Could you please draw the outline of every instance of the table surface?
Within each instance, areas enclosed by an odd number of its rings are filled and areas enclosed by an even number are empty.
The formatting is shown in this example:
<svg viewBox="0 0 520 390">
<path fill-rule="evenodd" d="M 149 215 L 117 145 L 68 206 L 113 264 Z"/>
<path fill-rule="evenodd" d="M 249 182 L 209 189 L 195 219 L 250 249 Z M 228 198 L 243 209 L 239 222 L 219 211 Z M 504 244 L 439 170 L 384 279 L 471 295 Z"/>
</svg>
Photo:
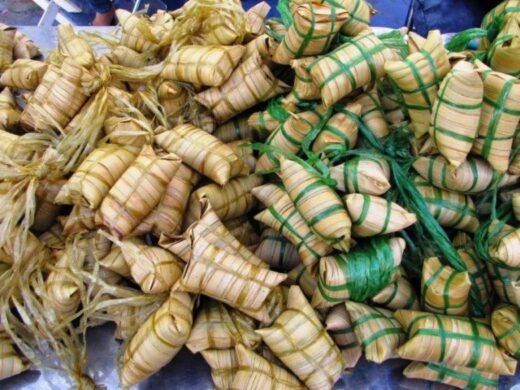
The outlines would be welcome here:
<svg viewBox="0 0 520 390">
<path fill-rule="evenodd" d="M 407 379 L 401 374 L 404 368 L 409 362 L 398 359 L 389 360 L 380 365 L 362 359 L 352 372 L 346 372 L 336 385 L 334 389 L 379 390 L 392 390 L 451 389 L 451 387 L 440 384 L 418 380 Z M 133 388 L 143 390 L 190 389 L 203 390 L 213 388 L 209 368 L 200 354 L 194 355 L 184 348 L 169 364 L 152 376 Z M 88 359 L 88 373 L 97 384 L 106 386 L 107 390 L 112 390 L 120 388 L 115 362 L 120 348 L 120 343 L 113 338 L 114 324 L 106 324 L 89 330 L 87 337 Z M 53 390 L 70 388 L 70 384 L 60 373 L 44 369 L 27 371 L 17 376 L 0 381 L 0 388 L 4 390 Z M 56 45 L 56 32 L 54 27 L 44 27 L 24 26 L 19 29 L 34 40 L 37 45 L 44 51 L 53 49 Z M 510 377 L 501 376 L 500 389 L 520 390 L 520 370 L 517 370 L 516 376 Z M 78 27 L 79 30 L 95 31 L 106 33 L 113 31 L 113 27 Z M 373 28 L 378 32 L 386 31 L 386 28 Z"/>
</svg>

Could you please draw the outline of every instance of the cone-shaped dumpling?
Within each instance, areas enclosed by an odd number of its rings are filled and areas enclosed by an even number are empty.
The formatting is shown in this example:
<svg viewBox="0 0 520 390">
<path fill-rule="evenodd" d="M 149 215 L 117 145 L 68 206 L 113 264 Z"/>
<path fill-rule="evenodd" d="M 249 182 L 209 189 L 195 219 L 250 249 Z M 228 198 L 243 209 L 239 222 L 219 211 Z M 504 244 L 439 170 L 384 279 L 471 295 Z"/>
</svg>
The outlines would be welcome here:
<svg viewBox="0 0 520 390">
<path fill-rule="evenodd" d="M 84 206 L 94 210 L 98 208 L 107 193 L 128 168 L 136 158 L 138 151 L 137 149 L 113 144 L 104 144 L 92 151 L 79 166 L 71 177 L 61 189 L 56 198 L 57 203 L 73 204 L 79 206 Z"/>
<path fill-rule="evenodd" d="M 371 195 L 381 195 L 385 193 L 391 188 L 390 182 L 390 169 L 386 160 L 373 158 L 357 156 L 341 164 L 330 168 L 331 177 L 337 182 L 337 188 L 341 191 L 350 193 L 354 192 Z"/>
<path fill-rule="evenodd" d="M 420 307 L 417 295 L 412 285 L 405 277 L 401 277 L 397 281 L 390 284 L 373 297 L 372 296 L 372 301 L 377 304 L 391 310 L 406 309 L 416 310 Z"/>
<path fill-rule="evenodd" d="M 313 1 L 309 1 L 295 6 L 293 17 L 293 22 L 285 35 L 282 42 L 276 50 L 273 57 L 273 61 L 284 65 L 288 65 L 292 59 L 297 58 L 321 54 L 327 51 L 337 33 L 343 24 L 349 17 L 348 11 L 325 3 L 321 4 Z"/>
<path fill-rule="evenodd" d="M 321 97 L 325 105 L 329 106 L 348 95 L 354 90 L 374 82 L 385 75 L 385 62 L 398 59 L 396 52 L 386 47 L 383 43 L 372 31 L 361 34 L 327 54 L 319 58 L 309 66 L 309 70 L 315 83 L 319 85 L 321 92 Z"/>
<path fill-rule="evenodd" d="M 15 61 L 12 65 L 3 72 L 0 78 L 0 82 L 5 86 L 17 89 L 35 90 L 40 83 L 47 69 L 48 65 L 44 62 L 27 59 L 20 59 Z"/>
<path fill-rule="evenodd" d="M 196 353 L 210 349 L 223 349 L 234 348 L 237 344 L 242 344 L 252 349 L 256 349 L 261 341 L 260 336 L 255 333 L 255 321 L 238 311 L 228 308 L 223 304 L 213 300 L 207 300 L 199 311 L 195 320 L 188 340 L 185 345 L 192 353 Z"/>
<path fill-rule="evenodd" d="M 439 382 L 462 389 L 472 388 L 482 390 L 493 390 L 498 388 L 499 382 L 498 383 L 499 375 L 493 373 L 483 372 L 479 370 L 458 366 L 454 366 L 443 364 L 412 362 L 403 370 L 403 375 L 408 378 L 418 379 Z"/>
<path fill-rule="evenodd" d="M 437 98 L 433 105 L 430 127 L 429 132 L 437 148 L 455 169 L 465 161 L 467 156 L 470 151 L 477 133 L 484 92 L 482 80 L 477 70 L 471 63 L 464 61 L 459 61 L 440 84 Z"/>
<path fill-rule="evenodd" d="M 347 301 L 345 305 L 351 319 L 356 338 L 362 347 L 367 360 L 380 363 L 388 359 L 396 357 L 396 349 L 405 339 L 405 333 L 398 321 L 394 317 L 392 312 L 388 310 L 369 306 L 364 304 L 351 301 Z"/>
<path fill-rule="evenodd" d="M 322 239 L 339 250 L 348 251 L 351 244 L 351 222 L 347 213 L 341 200 L 334 190 L 324 183 L 320 177 L 315 173 L 307 169 L 299 163 L 288 159 L 282 159 L 281 164 L 281 176 L 284 186 L 297 209 L 313 231 Z"/>
<path fill-rule="evenodd" d="M 166 64 L 161 75 L 165 80 L 174 80 L 215 87 L 222 85 L 230 76 L 242 57 L 245 51 L 244 47 L 239 45 L 231 46 L 194 46 L 185 46 L 177 50 L 166 60 Z"/>
<path fill-rule="evenodd" d="M 277 148 L 291 154 L 299 154 L 302 144 L 306 136 L 322 122 L 325 118 L 326 112 L 326 108 L 322 106 L 318 106 L 315 110 L 311 110 L 291 115 L 283 124 L 273 131 L 267 140 L 266 144 Z M 276 152 L 268 152 L 261 155 L 256 166 L 257 171 L 269 171 L 279 166 L 279 161 Z"/>
<path fill-rule="evenodd" d="M 341 351 L 345 360 L 345 368 L 354 368 L 362 354 L 362 349 L 357 339 L 352 326 L 352 321 L 348 313 L 344 304 L 339 304 L 331 309 L 326 318 L 326 331 L 330 334 L 334 341 Z"/>
<path fill-rule="evenodd" d="M 419 361 L 437 363 L 444 363 L 451 367 L 458 366 L 478 369 L 482 371 L 506 375 L 512 375 L 517 367 L 509 367 L 504 360 L 501 353 L 497 347 L 494 336 L 489 325 L 484 321 L 466 317 L 448 316 L 408 310 L 398 310 L 393 314 L 408 334 L 408 341 L 397 349 L 397 353 L 401 358 Z M 428 348 L 424 348 L 427 344 Z"/>
<path fill-rule="evenodd" d="M 315 312 L 298 286 L 292 286 L 289 291 L 286 310 L 279 316 L 271 327 L 257 330 L 263 340 L 279 359 L 311 390 L 326 389 L 331 389 L 342 373 L 344 366 L 344 359 L 339 349 L 324 328 Z"/>
<path fill-rule="evenodd" d="M 356 145 L 358 138 L 358 129 L 357 122 L 352 118 L 360 115 L 362 107 L 359 103 L 348 103 L 329 119 L 313 143 L 312 150 L 317 153 L 318 153 L 328 146 L 335 145 L 344 146 L 346 150 L 353 149 Z"/>
<path fill-rule="evenodd" d="M 492 71 L 484 65 L 481 65 L 484 82 L 484 99 L 478 132 L 478 136 L 473 145 L 472 152 L 483 157 L 500 173 L 506 172 L 509 166 L 509 160 L 512 148 L 514 135 L 520 118 L 520 82 L 514 77 L 503 73 Z"/>
<path fill-rule="evenodd" d="M 414 182 L 417 189 L 424 198 L 430 212 L 433 216 L 442 226 L 451 227 L 469 232 L 475 232 L 479 225 L 479 220 L 477 219 L 475 206 L 470 196 L 437 188 L 432 186 L 421 178 L 417 177 Z"/>
<path fill-rule="evenodd" d="M 289 86 L 275 77 L 269 68 L 263 63 L 260 54 L 256 53 L 247 59 L 233 72 L 228 80 L 220 86 L 211 88 L 197 94 L 196 100 L 203 105 L 208 108 L 219 123 L 223 123 L 250 108 L 260 103 L 289 90 Z"/>
<path fill-rule="evenodd" d="M 477 194 L 489 190 L 493 184 L 497 176 L 492 167 L 483 159 L 476 157 L 469 157 L 455 169 L 450 168 L 447 160 L 441 156 L 434 156 L 430 157 L 419 157 L 413 164 L 414 169 L 425 179 L 437 187 L 456 192 L 467 194 Z M 519 177 L 505 174 L 499 184 L 500 187 L 517 182 Z"/>
<path fill-rule="evenodd" d="M 221 141 L 205 131 L 189 124 L 175 126 L 172 130 L 165 131 L 155 136 L 155 142 L 164 149 L 171 153 L 175 153 L 180 156 L 183 162 L 200 173 L 208 177 L 220 185 L 225 185 L 231 178 L 247 173 L 249 169 L 243 160 L 228 146 Z"/>
<path fill-rule="evenodd" d="M 192 256 L 177 286 L 177 290 L 206 295 L 232 306 L 261 321 L 266 321 L 268 314 L 265 310 L 264 303 L 271 291 L 287 277 L 283 274 L 271 271 L 248 262 L 241 257 L 223 250 L 212 244 L 203 236 L 192 237 Z"/>
<path fill-rule="evenodd" d="M 188 338 L 192 325 L 193 298 L 189 294 L 176 292 L 172 292 L 162 306 L 147 319 L 128 343 L 122 356 L 121 381 L 122 386 L 127 387 L 135 385 L 154 373 L 167 364 L 180 350 Z"/>
<path fill-rule="evenodd" d="M 520 355 L 520 309 L 512 305 L 501 305 L 493 311 L 491 318 L 491 326 L 494 334 L 499 344 L 507 350 L 510 354 L 518 359 Z"/>
<path fill-rule="evenodd" d="M 468 298 L 471 285 L 471 281 L 468 272 L 457 272 L 452 267 L 442 265 L 437 256 L 424 260 L 423 265 L 421 283 L 421 297 L 423 302 L 424 308 L 433 313 L 464 316 L 468 314 Z"/>
<path fill-rule="evenodd" d="M 245 389 L 256 390 L 272 389 L 274 388 L 282 390 L 299 389 L 303 389 L 302 385 L 295 376 L 283 368 L 278 366 L 240 344 L 235 347 L 239 368 L 234 378 L 231 389 L 236 390 L 241 390 Z"/>
<path fill-rule="evenodd" d="M 352 232 L 354 236 L 363 237 L 393 233 L 405 229 L 415 223 L 417 219 L 414 213 L 410 213 L 396 203 L 380 197 L 362 194 L 349 194 L 344 197 L 347 210 L 352 220 Z"/>
<path fill-rule="evenodd" d="M 437 97 L 438 87 L 444 76 L 450 71 L 450 65 L 446 50 L 443 43 L 440 31 L 434 30 L 429 32 L 427 39 L 420 51 L 411 54 L 403 61 L 387 61 L 384 67 L 390 78 L 397 86 L 401 93 L 412 122 L 414 132 L 416 138 L 420 138 L 428 132 L 433 105 Z"/>
<path fill-rule="evenodd" d="M 114 235 L 120 238 L 129 234 L 153 209 L 159 202 L 168 184 L 175 174 L 181 164 L 181 159 L 172 153 L 158 157 L 150 146 L 144 146 L 139 155 L 108 192 L 101 204 L 99 210 L 102 222 Z"/>
<path fill-rule="evenodd" d="M 402 238 L 374 238 L 355 247 L 351 252 L 322 258 L 319 264 L 319 276 L 318 287 L 315 291 L 312 300 L 312 306 L 320 308 L 329 307 L 349 299 L 362 302 L 374 296 L 389 284 L 400 278 L 400 266 L 406 243 Z"/>
</svg>

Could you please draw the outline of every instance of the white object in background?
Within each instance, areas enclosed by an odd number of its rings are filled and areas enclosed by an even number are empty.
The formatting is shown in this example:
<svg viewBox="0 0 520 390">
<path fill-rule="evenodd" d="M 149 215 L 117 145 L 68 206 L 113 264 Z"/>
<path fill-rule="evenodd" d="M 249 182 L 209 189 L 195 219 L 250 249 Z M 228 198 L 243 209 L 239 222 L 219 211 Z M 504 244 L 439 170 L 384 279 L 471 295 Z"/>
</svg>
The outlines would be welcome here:
<svg viewBox="0 0 520 390">
<path fill-rule="evenodd" d="M 71 20 L 61 13 L 60 10 L 62 9 L 67 12 L 74 13 L 80 13 L 83 11 L 77 6 L 68 0 L 34 0 L 32 1 L 42 8 L 44 12 L 37 26 L 52 26 L 55 20 L 60 24 L 65 23 L 75 24 Z"/>
</svg>

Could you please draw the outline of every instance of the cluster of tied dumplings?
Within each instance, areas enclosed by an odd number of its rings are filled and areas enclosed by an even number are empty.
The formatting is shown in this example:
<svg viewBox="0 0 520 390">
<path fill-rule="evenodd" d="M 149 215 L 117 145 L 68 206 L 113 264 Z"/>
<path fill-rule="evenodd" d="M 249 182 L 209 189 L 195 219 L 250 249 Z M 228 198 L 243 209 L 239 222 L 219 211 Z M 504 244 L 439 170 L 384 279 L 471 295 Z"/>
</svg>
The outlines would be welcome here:
<svg viewBox="0 0 520 390">
<path fill-rule="evenodd" d="M 58 47 L 43 61 L 35 44 L 12 28 L 0 25 L 0 297 L 0 380 L 38 366 L 65 369 L 78 388 L 96 388 L 86 369 L 85 330 L 112 321 L 116 338 L 123 341 L 117 364 L 122 387 L 135 385 L 167 365 L 183 346 L 207 360 L 216 389 L 332 388 L 346 369 L 355 369 L 361 355 L 377 364 L 396 357 L 411 360 L 403 375 L 473 389 L 497 389 L 499 375 L 514 375 L 520 352 L 520 162 L 518 126 L 520 111 L 519 1 L 505 1 L 486 15 L 481 28 L 459 33 L 445 46 L 438 30 L 425 37 L 401 30 L 377 35 L 368 25 L 375 11 L 366 0 L 279 0 L 280 18 L 265 19 L 270 7 L 262 2 L 245 12 L 238 0 L 190 0 L 179 10 L 147 16 L 116 10 L 121 27 L 115 36 L 75 32 L 70 25 L 58 26 Z M 479 50 L 466 50 L 468 41 L 481 37 Z"/>
</svg>

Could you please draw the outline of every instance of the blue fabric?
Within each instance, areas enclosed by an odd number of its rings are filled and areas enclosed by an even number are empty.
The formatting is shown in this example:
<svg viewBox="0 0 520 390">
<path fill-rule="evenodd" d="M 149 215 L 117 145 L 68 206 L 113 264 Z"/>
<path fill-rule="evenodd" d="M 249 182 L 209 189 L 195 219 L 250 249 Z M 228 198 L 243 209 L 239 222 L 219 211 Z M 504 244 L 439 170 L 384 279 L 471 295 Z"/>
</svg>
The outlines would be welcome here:
<svg viewBox="0 0 520 390">
<path fill-rule="evenodd" d="M 109 12 L 112 8 L 113 4 L 111 0 L 89 0 L 87 1 L 97 14 L 98 13 L 105 13 Z"/>
<path fill-rule="evenodd" d="M 429 30 L 440 29 L 442 33 L 458 32 L 468 28 L 480 26 L 483 16 L 500 1 L 480 0 L 414 0 L 413 25 L 418 34 L 425 36 Z"/>
</svg>

